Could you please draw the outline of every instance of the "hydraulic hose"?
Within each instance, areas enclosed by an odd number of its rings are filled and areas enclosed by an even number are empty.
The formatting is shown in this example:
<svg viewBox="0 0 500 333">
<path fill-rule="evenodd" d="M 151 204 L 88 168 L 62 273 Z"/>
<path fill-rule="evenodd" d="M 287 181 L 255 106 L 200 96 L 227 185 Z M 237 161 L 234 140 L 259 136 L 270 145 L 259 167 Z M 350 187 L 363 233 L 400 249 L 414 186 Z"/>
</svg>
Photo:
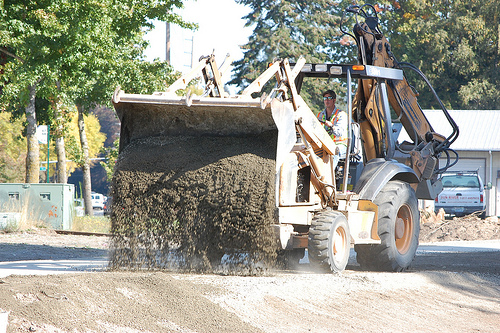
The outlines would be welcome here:
<svg viewBox="0 0 500 333">
<path fill-rule="evenodd" d="M 410 63 L 404 62 L 399 62 L 399 66 L 402 68 L 408 68 L 412 70 L 418 74 L 422 78 L 429 88 L 440 106 L 445 116 L 452 127 L 453 131 L 443 142 L 436 147 L 436 151 L 438 152 L 446 150 L 458 137 L 459 133 L 459 129 L 457 125 L 450 115 L 448 111 L 440 99 L 429 81 L 425 75 L 414 65 Z"/>
</svg>

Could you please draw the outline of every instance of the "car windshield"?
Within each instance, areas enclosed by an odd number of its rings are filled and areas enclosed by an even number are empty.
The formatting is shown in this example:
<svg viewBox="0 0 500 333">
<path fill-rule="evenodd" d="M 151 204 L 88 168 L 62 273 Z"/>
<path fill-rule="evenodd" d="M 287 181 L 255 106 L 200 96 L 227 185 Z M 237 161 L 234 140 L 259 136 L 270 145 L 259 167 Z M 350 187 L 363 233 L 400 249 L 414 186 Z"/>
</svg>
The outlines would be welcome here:
<svg viewBox="0 0 500 333">
<path fill-rule="evenodd" d="M 475 175 L 446 175 L 442 177 L 442 181 L 443 187 L 464 187 L 475 188 L 479 187 L 479 181 L 477 176 Z"/>
</svg>

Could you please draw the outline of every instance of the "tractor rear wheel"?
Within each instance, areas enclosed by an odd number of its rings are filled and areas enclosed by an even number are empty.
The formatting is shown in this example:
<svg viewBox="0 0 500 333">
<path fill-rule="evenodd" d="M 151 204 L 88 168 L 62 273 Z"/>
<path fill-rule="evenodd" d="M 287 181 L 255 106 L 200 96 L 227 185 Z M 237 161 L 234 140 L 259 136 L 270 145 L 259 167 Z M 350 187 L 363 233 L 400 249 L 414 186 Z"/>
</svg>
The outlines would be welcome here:
<svg viewBox="0 0 500 333">
<path fill-rule="evenodd" d="M 369 245 L 355 245 L 355 250 L 357 254 L 357 260 L 362 269 L 372 270 L 395 271 L 401 271 L 409 267 L 415 256 L 418 245 L 418 241 L 420 229 L 420 221 L 418 207 L 418 202 L 414 191 L 408 183 L 400 181 L 389 181 L 375 198 L 374 202 L 378 207 L 378 234 L 381 240 L 381 244 Z"/>
<path fill-rule="evenodd" d="M 349 257 L 351 240 L 349 228 L 345 215 L 336 211 L 329 211 L 325 210 L 318 213 L 313 217 L 309 231 L 308 250 L 310 264 L 326 271 L 339 272 L 343 271 L 347 264 Z"/>
</svg>

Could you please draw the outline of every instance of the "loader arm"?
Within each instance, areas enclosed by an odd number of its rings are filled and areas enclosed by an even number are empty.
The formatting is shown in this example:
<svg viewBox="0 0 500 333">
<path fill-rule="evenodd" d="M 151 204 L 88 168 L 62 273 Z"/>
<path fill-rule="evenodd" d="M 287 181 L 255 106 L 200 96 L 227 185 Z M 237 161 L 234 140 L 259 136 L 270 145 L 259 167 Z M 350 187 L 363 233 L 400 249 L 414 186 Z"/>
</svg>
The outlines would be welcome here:
<svg viewBox="0 0 500 333">
<path fill-rule="evenodd" d="M 421 180 L 428 179 L 450 167 L 451 163 L 440 169 L 438 165 L 438 159 L 442 152 L 449 156 L 450 145 L 458 138 L 458 127 L 449 114 L 423 73 L 411 64 L 398 62 L 391 50 L 391 45 L 380 31 L 375 9 L 370 5 L 359 6 L 355 5 L 348 8 L 344 14 L 349 13 L 356 15 L 356 23 L 353 29 L 353 34 L 342 30 L 356 40 L 358 47 L 358 60 L 361 65 L 372 65 L 382 67 L 413 70 L 424 79 L 429 86 L 453 130 L 451 134 L 447 137 L 435 132 L 417 101 L 417 94 L 411 87 L 406 79 L 381 81 L 372 79 L 360 79 L 353 104 L 353 118 L 359 122 L 363 135 L 365 152 L 367 161 L 377 158 L 394 158 L 394 148 L 410 155 L 404 163 L 411 167 Z M 382 95 L 386 90 L 390 106 L 414 143 L 405 147 L 395 146 L 392 137 L 392 120 L 387 106 L 382 105 Z M 367 9 L 375 13 L 373 17 L 367 14 Z M 363 18 L 362 23 L 358 17 Z"/>
</svg>

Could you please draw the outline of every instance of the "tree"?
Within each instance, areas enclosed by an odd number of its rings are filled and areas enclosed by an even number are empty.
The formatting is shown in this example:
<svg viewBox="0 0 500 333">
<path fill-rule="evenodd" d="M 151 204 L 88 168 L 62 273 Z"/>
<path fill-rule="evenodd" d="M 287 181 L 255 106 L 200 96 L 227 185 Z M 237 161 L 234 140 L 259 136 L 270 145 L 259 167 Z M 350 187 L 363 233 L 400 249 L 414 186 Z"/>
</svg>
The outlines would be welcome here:
<svg viewBox="0 0 500 333">
<path fill-rule="evenodd" d="M 1 96 L 3 98 L 0 109 L 10 111 L 17 110 L 23 107 L 26 118 L 26 126 L 27 150 L 25 168 L 25 177 L 24 182 L 31 183 L 39 181 L 39 146 L 36 134 L 37 122 L 36 117 L 35 102 L 37 86 L 39 82 L 39 78 L 34 78 L 34 80 L 30 80 L 21 88 L 19 84 L 19 79 L 22 79 L 22 76 L 15 76 L 12 80 L 4 78 L 10 73 L 15 73 L 14 67 L 24 65 L 24 60 L 15 56 L 13 61 L 4 65 L 1 74 L 3 81 L 9 83 L 7 87 L 3 87 Z M 17 99 L 17 103 L 10 104 L 5 104 L 5 100 L 10 100 L 8 98 Z M 27 73 L 24 77 L 31 77 Z"/>
<path fill-rule="evenodd" d="M 54 137 L 58 164 L 57 162 L 57 182 L 63 184 L 67 183 L 68 173 L 67 174 L 65 139 L 65 132 L 67 121 L 68 123 L 67 116 L 68 116 L 67 109 L 63 106 L 63 102 L 59 95 L 52 99 L 51 104 L 51 108 L 53 112 L 52 125 L 52 137 Z"/>
<path fill-rule="evenodd" d="M 440 0 L 436 1 L 426 0 L 422 1 L 409 0 L 398 1 L 394 7 L 387 7 L 391 12 L 387 23 L 390 39 L 394 52 L 400 61 L 407 61 L 415 64 L 427 75 L 441 99 L 451 108 L 497 109 L 500 101 L 500 92 L 498 88 L 500 81 L 500 5 L 498 1 L 488 0 L 456 1 Z M 422 95 L 418 102 L 424 107 L 432 107 L 431 100 Z M 416 88 L 423 89 L 423 84 L 419 83 Z"/>
<path fill-rule="evenodd" d="M 105 169 L 108 181 L 111 181 L 113 176 L 115 164 L 118 157 L 119 145 L 119 138 L 117 138 L 113 143 L 113 147 L 103 149 L 103 153 L 105 154 L 105 160 L 104 162 L 100 162 L 101 166 Z"/>
<path fill-rule="evenodd" d="M 65 110 L 64 115 L 64 132 L 66 157 L 68 162 L 66 165 L 66 178 L 70 177 L 77 167 L 78 169 L 83 162 L 81 146 L 79 142 L 78 115 L 76 111 Z M 88 134 L 89 158 L 96 158 L 100 152 L 104 142 L 106 139 L 106 135 L 99 130 L 101 130 L 99 121 L 95 115 L 91 114 L 87 115 L 84 115 L 84 120 L 87 125 L 89 133 Z M 57 172 L 56 178 L 58 183 L 61 171 L 59 163 L 58 161 L 57 166 L 52 164 L 49 172 L 52 176 Z M 40 160 L 47 160 L 47 149 L 40 150 Z M 50 150 L 52 152 L 56 151 L 56 141 L 51 139 Z M 54 133 L 51 129 L 51 137 L 53 137 Z"/>
<path fill-rule="evenodd" d="M 12 1 L 0 9 L 0 35 L 2 42 L 0 52 L 7 57 L 1 73 L 2 109 L 13 111 L 21 109 L 25 110 L 27 124 L 26 128 L 27 144 L 26 175 L 25 182 L 30 183 L 39 181 L 39 148 L 36 133 L 37 122 L 35 108 L 35 102 L 37 91 L 42 80 L 50 70 L 41 64 L 46 61 L 46 53 L 47 47 L 55 33 L 53 29 L 47 29 L 40 23 L 44 18 L 39 6 L 35 3 L 24 1 Z"/>
<path fill-rule="evenodd" d="M 52 106 L 57 115 L 58 105 L 72 103 L 77 105 L 82 123 L 80 124 L 82 149 L 86 150 L 86 136 L 84 132 L 83 114 L 98 104 L 109 104 L 113 90 L 119 84 L 138 92 L 151 92 L 169 81 L 173 81 L 172 69 L 168 64 L 159 62 L 151 64 L 141 61 L 147 44 L 143 38 L 146 29 L 151 27 L 153 18 L 175 23 L 187 28 L 195 27 L 185 22 L 177 15 L 172 12 L 173 7 L 182 7 L 182 0 L 155 1 L 151 0 L 138 2 L 133 0 L 128 0 L 117 2 L 113 0 L 50 0 L 39 2 L 18 0 L 10 2 L 1 12 L 0 35 L 6 38 L 1 40 L 6 46 L 0 48 L 0 52 L 12 56 L 10 71 L 4 72 L 3 78 L 4 88 L 8 87 L 12 91 L 30 91 L 32 98 L 18 99 L 22 94 L 1 94 L 6 102 L 17 101 L 19 105 L 34 105 L 35 95 L 53 101 Z M 90 204 L 90 182 L 84 182 L 85 202 Z M 36 118 L 27 109 L 28 123 L 36 125 Z M 84 168 L 89 172 L 88 159 Z M 91 208 L 86 208 L 87 213 L 92 214 Z M 33 165 L 31 158 L 26 165 Z M 27 104 L 28 99 L 33 103 Z M 38 171 L 38 160 L 36 166 Z"/>
<path fill-rule="evenodd" d="M 491 0 L 453 1 L 443 0 L 400 0 L 396 1 L 380 1 L 374 6 L 379 18 L 381 30 L 391 43 L 393 52 L 398 60 L 413 63 L 426 74 L 440 97 L 447 106 L 454 108 L 497 108 L 500 101 L 500 47 L 500 3 Z M 235 63 L 235 77 L 230 83 L 245 87 L 276 57 L 282 58 L 287 57 L 293 62 L 300 55 L 305 56 L 308 62 L 356 62 L 357 49 L 351 38 L 343 35 L 339 28 L 343 12 L 353 1 L 319 1 L 291 0 L 273 1 L 251 0 L 236 0 L 236 2 L 250 6 L 251 12 L 245 17 L 248 26 L 254 26 L 254 31 L 244 49 L 244 58 Z M 320 94 L 324 87 L 320 82 L 315 81 L 303 87 L 301 93 L 313 110 L 321 105 Z M 424 109 L 436 106 L 430 93 L 421 93 L 419 102 Z M 409 81 L 421 92 L 425 91 L 424 82 L 409 74 Z M 343 95 L 345 90 L 340 83 L 333 81 L 333 87 Z M 354 22 L 345 20 L 344 27 L 351 31 Z"/>
<path fill-rule="evenodd" d="M 100 104 L 110 104 L 113 89 L 122 83 L 129 91 L 144 92 L 151 92 L 165 86 L 167 82 L 174 80 L 171 67 L 165 63 L 157 62 L 152 64 L 141 61 L 147 43 L 143 39 L 144 27 L 151 27 L 150 21 L 155 18 L 172 21 L 187 27 L 192 27 L 171 12 L 173 7 L 183 5 L 180 1 L 159 2 L 152 0 L 138 3 L 134 1 L 125 1 L 118 4 L 109 0 L 102 2 L 86 1 L 82 2 L 76 1 L 62 17 L 66 18 L 66 24 L 70 27 L 67 38 L 72 41 L 66 45 L 69 50 L 60 69 L 61 83 L 62 89 L 77 106 L 80 132 L 80 140 L 83 156 L 83 192 L 86 214 L 92 215 L 92 208 L 90 204 L 91 188 L 90 165 L 86 130 L 83 116 L 92 108 Z"/>
</svg>

